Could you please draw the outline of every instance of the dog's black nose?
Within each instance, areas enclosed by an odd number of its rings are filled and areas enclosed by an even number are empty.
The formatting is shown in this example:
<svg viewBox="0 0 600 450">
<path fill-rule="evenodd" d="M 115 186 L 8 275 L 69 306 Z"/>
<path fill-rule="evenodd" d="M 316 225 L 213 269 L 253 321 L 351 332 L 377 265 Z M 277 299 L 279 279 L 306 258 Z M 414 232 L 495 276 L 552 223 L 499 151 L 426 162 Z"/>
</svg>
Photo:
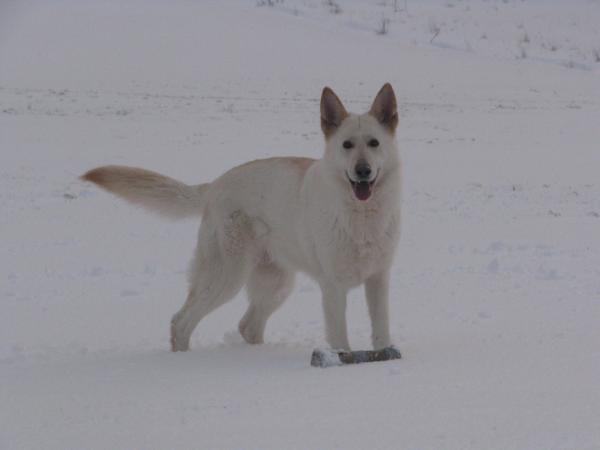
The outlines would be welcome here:
<svg viewBox="0 0 600 450">
<path fill-rule="evenodd" d="M 362 160 L 359 160 L 355 167 L 355 172 L 359 180 L 363 181 L 364 180 L 369 180 L 372 171 L 370 166 L 366 161 Z"/>
</svg>

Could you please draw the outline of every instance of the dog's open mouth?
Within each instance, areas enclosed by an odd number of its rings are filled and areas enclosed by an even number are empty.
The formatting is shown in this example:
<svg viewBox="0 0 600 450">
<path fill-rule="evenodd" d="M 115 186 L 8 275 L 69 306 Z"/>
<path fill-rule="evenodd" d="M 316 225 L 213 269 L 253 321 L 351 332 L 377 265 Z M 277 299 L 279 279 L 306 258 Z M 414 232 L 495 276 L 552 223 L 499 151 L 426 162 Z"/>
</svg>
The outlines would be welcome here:
<svg viewBox="0 0 600 450">
<path fill-rule="evenodd" d="M 371 181 L 354 181 L 347 175 L 352 188 L 355 195 L 358 200 L 364 201 L 368 200 L 371 196 L 373 191 L 373 187 L 377 177 Z"/>
</svg>

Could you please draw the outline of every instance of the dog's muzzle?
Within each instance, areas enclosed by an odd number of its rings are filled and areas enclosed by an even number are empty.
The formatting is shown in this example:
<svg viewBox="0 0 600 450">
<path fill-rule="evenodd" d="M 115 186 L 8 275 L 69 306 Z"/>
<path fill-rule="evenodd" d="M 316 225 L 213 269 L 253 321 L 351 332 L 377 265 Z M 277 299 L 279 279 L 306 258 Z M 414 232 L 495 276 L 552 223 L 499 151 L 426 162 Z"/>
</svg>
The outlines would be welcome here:
<svg viewBox="0 0 600 450">
<path fill-rule="evenodd" d="M 359 160 L 355 167 L 355 178 L 346 173 L 348 179 L 355 195 L 358 200 L 365 201 L 371 197 L 373 190 L 373 186 L 377 178 L 378 173 L 371 180 L 372 170 L 369 164 L 363 160 Z"/>
</svg>

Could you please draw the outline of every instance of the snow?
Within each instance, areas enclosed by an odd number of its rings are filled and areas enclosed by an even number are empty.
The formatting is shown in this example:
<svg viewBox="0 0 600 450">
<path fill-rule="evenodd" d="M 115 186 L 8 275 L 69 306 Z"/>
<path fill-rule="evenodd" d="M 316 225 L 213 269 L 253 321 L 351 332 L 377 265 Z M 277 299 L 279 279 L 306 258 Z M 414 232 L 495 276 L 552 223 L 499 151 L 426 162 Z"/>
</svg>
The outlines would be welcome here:
<svg viewBox="0 0 600 450">
<path fill-rule="evenodd" d="M 325 368 L 335 366 L 339 366 L 343 365 L 337 352 L 331 349 L 324 348 L 322 349 L 319 348 L 314 350 L 311 359 L 311 365 L 314 367 L 320 367 Z"/>
<path fill-rule="evenodd" d="M 600 45 L 600 2 L 593 0 L 458 0 L 321 2 L 314 0 L 199 2 L 35 0 L 6 0 L 0 8 L 0 448 L 215 448 L 600 449 L 600 150 L 600 64 L 594 56 Z M 394 85 L 402 112 L 398 137 L 404 162 L 403 234 L 392 277 L 391 333 L 404 358 L 397 361 L 318 369 L 309 366 L 312 349 L 324 346 L 319 290 L 303 276 L 290 300 L 268 323 L 265 346 L 244 345 L 235 327 L 245 308 L 243 295 L 205 319 L 196 331 L 189 354 L 168 352 L 168 320 L 185 299 L 187 266 L 195 241 L 197 221 L 166 222 L 127 205 L 76 178 L 89 168 L 108 163 L 138 165 L 192 183 L 204 182 L 247 160 L 276 155 L 319 156 L 322 148 L 317 104 L 322 87 L 329 84 L 353 111 L 363 111 L 386 80 Z M 353 348 L 368 349 L 370 330 L 361 290 L 350 294 L 348 315 Z"/>
</svg>

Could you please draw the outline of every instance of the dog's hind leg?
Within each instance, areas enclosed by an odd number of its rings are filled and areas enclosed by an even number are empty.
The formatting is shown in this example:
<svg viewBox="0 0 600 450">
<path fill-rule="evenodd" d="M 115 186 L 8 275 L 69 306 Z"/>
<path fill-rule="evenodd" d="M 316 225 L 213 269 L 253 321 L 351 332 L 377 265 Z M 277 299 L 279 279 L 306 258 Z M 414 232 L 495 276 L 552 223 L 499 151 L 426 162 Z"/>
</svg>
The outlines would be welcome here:
<svg viewBox="0 0 600 450">
<path fill-rule="evenodd" d="M 171 346 L 173 351 L 185 351 L 189 349 L 189 344 L 192 333 L 199 322 L 207 315 L 234 297 L 241 289 L 248 279 L 251 267 L 250 242 L 252 238 L 252 229 L 251 224 L 243 213 L 234 214 L 218 229 L 212 226 L 209 220 L 205 220 L 200 231 L 199 239 L 195 257 L 190 272 L 190 290 L 186 301 L 182 308 L 173 316 L 171 323 Z"/>
<path fill-rule="evenodd" d="M 261 344 L 264 340 L 264 332 L 267 320 L 283 303 L 290 294 L 292 290 L 294 282 L 294 273 L 285 270 L 273 263 L 267 264 L 260 264 L 253 269 L 246 287 L 249 299 L 249 305 L 245 314 L 239 322 L 239 331 L 243 338 L 250 344 Z"/>
</svg>

